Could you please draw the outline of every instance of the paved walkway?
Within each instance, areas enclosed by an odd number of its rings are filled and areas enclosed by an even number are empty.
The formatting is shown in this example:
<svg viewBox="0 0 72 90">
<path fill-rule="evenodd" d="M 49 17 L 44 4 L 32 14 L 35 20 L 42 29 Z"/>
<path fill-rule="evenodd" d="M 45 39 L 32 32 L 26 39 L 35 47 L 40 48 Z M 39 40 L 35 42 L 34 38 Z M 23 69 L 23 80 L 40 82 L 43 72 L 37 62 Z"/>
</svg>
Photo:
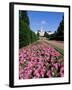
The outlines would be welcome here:
<svg viewBox="0 0 72 90">
<path fill-rule="evenodd" d="M 55 41 L 48 41 L 49 44 L 56 46 L 62 49 L 64 49 L 64 43 L 63 42 Z"/>
<path fill-rule="evenodd" d="M 48 43 L 57 47 L 61 49 L 64 49 L 64 43 L 65 42 L 61 41 L 49 40 L 48 40 L 44 37 L 40 37 L 40 41 L 41 40 L 48 42 Z"/>
</svg>

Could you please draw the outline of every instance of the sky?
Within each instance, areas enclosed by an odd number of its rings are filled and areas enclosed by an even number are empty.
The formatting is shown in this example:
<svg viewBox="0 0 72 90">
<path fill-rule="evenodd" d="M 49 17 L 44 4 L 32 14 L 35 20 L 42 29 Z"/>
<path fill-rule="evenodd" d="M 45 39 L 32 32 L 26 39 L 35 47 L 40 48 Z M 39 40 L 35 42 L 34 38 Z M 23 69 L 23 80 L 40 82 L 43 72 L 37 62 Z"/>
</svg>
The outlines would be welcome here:
<svg viewBox="0 0 72 90">
<path fill-rule="evenodd" d="M 27 11 L 30 22 L 30 26 L 31 30 L 33 30 L 35 32 L 38 30 L 42 29 L 44 31 L 52 31 L 52 32 L 56 31 L 59 25 L 59 24 L 61 21 L 64 14 L 63 12 L 50 12 L 40 11 L 42 12 L 38 11 L 28 11 L 28 13 Z"/>
</svg>

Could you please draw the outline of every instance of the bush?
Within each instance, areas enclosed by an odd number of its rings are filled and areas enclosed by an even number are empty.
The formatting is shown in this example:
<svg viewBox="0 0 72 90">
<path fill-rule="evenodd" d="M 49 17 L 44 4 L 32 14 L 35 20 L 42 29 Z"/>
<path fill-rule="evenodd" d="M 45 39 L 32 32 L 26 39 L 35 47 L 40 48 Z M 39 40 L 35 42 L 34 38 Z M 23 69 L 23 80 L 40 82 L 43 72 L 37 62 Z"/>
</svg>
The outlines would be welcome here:
<svg viewBox="0 0 72 90">
<path fill-rule="evenodd" d="M 20 28 L 19 33 L 19 47 L 25 46 L 29 44 L 30 42 L 30 34 L 28 25 L 21 20 L 20 22 L 20 26 L 19 30 Z"/>
</svg>

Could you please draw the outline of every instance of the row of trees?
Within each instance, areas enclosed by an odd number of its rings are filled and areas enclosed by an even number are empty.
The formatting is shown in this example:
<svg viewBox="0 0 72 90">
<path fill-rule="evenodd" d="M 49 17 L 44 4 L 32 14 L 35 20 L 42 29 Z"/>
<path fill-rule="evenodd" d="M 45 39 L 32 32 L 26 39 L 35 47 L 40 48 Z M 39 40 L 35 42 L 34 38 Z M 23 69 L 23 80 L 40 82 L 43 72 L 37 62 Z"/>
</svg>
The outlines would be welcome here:
<svg viewBox="0 0 72 90">
<path fill-rule="evenodd" d="M 59 40 L 63 41 L 64 39 L 64 16 L 63 16 L 58 28 L 54 33 L 54 34 L 49 35 L 49 34 L 45 32 L 44 36 L 51 40 Z"/>
<path fill-rule="evenodd" d="M 34 42 L 34 41 L 38 40 L 38 36 L 31 30 L 29 24 L 30 26 L 29 18 L 26 11 L 19 11 L 19 48 L 23 47 L 29 44 Z"/>
</svg>

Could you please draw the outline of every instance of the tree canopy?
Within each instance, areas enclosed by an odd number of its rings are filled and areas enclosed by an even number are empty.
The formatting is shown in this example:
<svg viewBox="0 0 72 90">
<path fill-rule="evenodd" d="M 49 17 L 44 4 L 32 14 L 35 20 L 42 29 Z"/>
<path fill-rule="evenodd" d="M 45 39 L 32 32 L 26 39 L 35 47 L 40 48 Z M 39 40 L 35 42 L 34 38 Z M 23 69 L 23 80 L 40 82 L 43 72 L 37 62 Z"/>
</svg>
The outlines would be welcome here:
<svg viewBox="0 0 72 90">
<path fill-rule="evenodd" d="M 38 36 L 30 29 L 29 25 L 30 23 L 29 18 L 27 14 L 27 11 L 19 11 L 19 48 L 23 47 L 29 44 L 34 42 L 34 41 L 38 40 Z"/>
</svg>

